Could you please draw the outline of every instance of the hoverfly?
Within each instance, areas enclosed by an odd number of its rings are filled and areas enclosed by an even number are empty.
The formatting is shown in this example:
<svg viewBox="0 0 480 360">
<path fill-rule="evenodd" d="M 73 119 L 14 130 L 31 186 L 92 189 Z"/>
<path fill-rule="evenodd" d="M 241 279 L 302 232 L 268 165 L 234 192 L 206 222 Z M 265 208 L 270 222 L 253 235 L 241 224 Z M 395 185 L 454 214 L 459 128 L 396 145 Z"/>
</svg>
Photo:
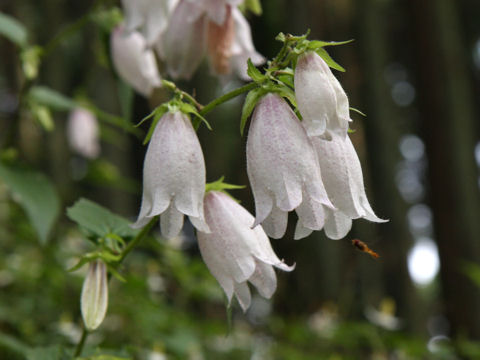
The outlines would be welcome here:
<svg viewBox="0 0 480 360">
<path fill-rule="evenodd" d="M 369 248 L 365 243 L 358 239 L 353 239 L 351 244 L 359 250 L 368 254 L 374 258 L 376 258 L 375 259 L 380 257 L 381 256 L 374 251 Z"/>
</svg>

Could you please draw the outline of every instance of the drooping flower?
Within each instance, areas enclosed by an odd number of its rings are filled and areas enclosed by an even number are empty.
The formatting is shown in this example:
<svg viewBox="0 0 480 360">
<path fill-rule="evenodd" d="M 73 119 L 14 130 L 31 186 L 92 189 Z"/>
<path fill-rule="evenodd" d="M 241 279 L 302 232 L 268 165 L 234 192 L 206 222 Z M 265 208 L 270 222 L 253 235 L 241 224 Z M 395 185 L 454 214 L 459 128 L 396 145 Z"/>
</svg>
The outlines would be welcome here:
<svg viewBox="0 0 480 360">
<path fill-rule="evenodd" d="M 261 222 L 267 234 L 275 239 L 284 236 L 287 224 L 289 211 L 296 210 L 299 217 L 295 233 L 296 240 L 306 236 L 313 230 L 319 230 L 323 228 L 326 208 L 333 207 L 324 188 L 316 153 L 308 137 L 299 120 L 286 102 L 279 95 L 268 94 L 257 103 L 251 122 L 247 143 L 247 171 L 255 199 L 256 215 L 255 226 Z"/>
<path fill-rule="evenodd" d="M 299 57 L 296 65 L 294 78 L 295 92 L 298 108 L 303 118 L 303 124 L 309 136 L 323 136 L 329 139 L 333 133 L 346 137 L 350 120 L 349 111 L 349 101 L 342 87 L 325 61 L 319 55 L 314 52 L 307 52 Z"/>
<path fill-rule="evenodd" d="M 177 236 L 182 229 L 184 214 L 188 216 L 197 229 L 209 231 L 204 222 L 203 201 L 205 190 L 205 167 L 203 153 L 195 131 L 187 115 L 180 111 L 166 113 L 159 121 L 154 131 L 146 153 L 144 165 L 142 203 L 139 217 L 133 227 L 140 228 L 150 221 L 153 216 L 160 215 L 160 223 L 162 235 L 168 239 Z"/>
<path fill-rule="evenodd" d="M 105 263 L 99 259 L 94 261 L 90 262 L 88 272 L 82 288 L 81 299 L 81 311 L 86 329 L 90 331 L 95 330 L 102 323 L 107 311 L 108 303 L 108 291 L 107 272 Z"/>
<path fill-rule="evenodd" d="M 154 88 L 161 86 L 161 81 L 156 62 L 154 52 L 148 48 L 145 39 L 140 33 L 135 31 L 131 32 L 125 31 L 123 27 L 119 26 L 112 31 L 111 38 L 111 49 L 113 65 L 121 78 L 141 94 L 148 97 L 152 92 Z"/>
<path fill-rule="evenodd" d="M 199 231 L 197 234 L 199 247 L 203 258 L 210 271 L 220 284 L 230 302 L 235 293 L 239 303 L 245 312 L 250 305 L 251 295 L 247 282 L 252 283 L 263 297 L 270 298 L 276 290 L 277 280 L 273 266 L 285 271 L 292 271 L 294 266 L 289 267 L 276 256 L 264 231 L 260 225 L 253 227 L 255 219 L 247 210 L 226 194 L 218 191 L 209 191 L 205 197 L 204 204 L 206 221 L 210 229 L 210 233 Z"/>
<path fill-rule="evenodd" d="M 172 10 L 178 1 L 179 0 L 122 0 L 122 4 L 125 14 L 125 29 L 129 32 L 137 31 L 141 33 L 146 40 L 147 45 L 151 45 L 156 41 L 167 26 L 169 16 Z"/>
<path fill-rule="evenodd" d="M 173 13 L 167 29 L 156 46 L 157 53 L 165 61 L 167 70 L 173 78 L 190 79 L 206 53 L 213 72 L 218 75 L 228 75 L 234 72 L 244 79 L 248 79 L 246 75 L 246 61 L 250 57 L 255 65 L 259 65 L 266 60 L 255 51 L 251 36 L 250 26 L 237 7 L 242 1 L 238 0 L 180 0 Z"/>
<path fill-rule="evenodd" d="M 333 135 L 332 140 L 326 140 L 316 137 L 311 139 L 317 152 L 321 170 L 323 182 L 329 198 L 337 210 L 326 209 L 325 233 L 329 238 L 336 239 L 343 238 L 350 231 L 352 224 L 352 219 L 363 218 L 375 222 L 386 222 L 376 216 L 371 207 L 366 196 L 363 179 L 363 175 L 360 162 L 354 147 L 348 135 L 344 138 L 338 135 Z"/>
<path fill-rule="evenodd" d="M 76 108 L 69 115 L 67 126 L 67 138 L 70 146 L 74 151 L 83 156 L 90 159 L 93 159 L 98 157 L 100 153 L 99 128 L 97 120 L 94 114 L 83 108 Z"/>
</svg>

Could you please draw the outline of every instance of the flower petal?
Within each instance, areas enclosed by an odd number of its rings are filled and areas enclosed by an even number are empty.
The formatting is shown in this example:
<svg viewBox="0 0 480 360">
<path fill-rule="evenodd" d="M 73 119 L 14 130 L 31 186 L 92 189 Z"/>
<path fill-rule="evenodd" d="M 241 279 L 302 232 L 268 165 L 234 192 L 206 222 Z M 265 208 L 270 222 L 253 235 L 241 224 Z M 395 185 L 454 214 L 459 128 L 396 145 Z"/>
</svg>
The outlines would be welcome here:
<svg viewBox="0 0 480 360">
<path fill-rule="evenodd" d="M 277 280 L 275 272 L 270 264 L 266 264 L 262 262 L 257 260 L 255 272 L 249 280 L 257 289 L 261 296 L 268 299 L 272 296 L 276 289 L 277 285 Z"/>
<path fill-rule="evenodd" d="M 172 203 L 167 209 L 167 210 L 160 215 L 160 226 L 161 232 L 163 237 L 170 239 L 178 236 L 183 227 L 184 217 L 183 213 L 178 211 Z"/>
<path fill-rule="evenodd" d="M 235 283 L 234 286 L 234 291 L 238 301 L 244 313 L 248 309 L 251 303 L 251 295 L 247 282 L 242 282 L 240 283 Z"/>
<path fill-rule="evenodd" d="M 337 240 L 342 238 L 346 236 L 350 230 L 352 225 L 352 219 L 341 212 L 337 210 L 333 210 L 326 208 L 325 210 L 326 216 L 324 230 L 327 237 L 331 239 Z"/>
<path fill-rule="evenodd" d="M 275 206 L 274 206 L 270 214 L 264 221 L 262 224 L 262 226 L 266 233 L 271 237 L 275 239 L 281 238 L 285 233 L 287 227 L 288 217 L 288 213 L 282 210 Z"/>
<path fill-rule="evenodd" d="M 306 228 L 299 219 L 297 222 L 294 235 L 294 240 L 298 240 L 306 237 L 310 235 L 313 231 L 313 230 Z"/>
</svg>

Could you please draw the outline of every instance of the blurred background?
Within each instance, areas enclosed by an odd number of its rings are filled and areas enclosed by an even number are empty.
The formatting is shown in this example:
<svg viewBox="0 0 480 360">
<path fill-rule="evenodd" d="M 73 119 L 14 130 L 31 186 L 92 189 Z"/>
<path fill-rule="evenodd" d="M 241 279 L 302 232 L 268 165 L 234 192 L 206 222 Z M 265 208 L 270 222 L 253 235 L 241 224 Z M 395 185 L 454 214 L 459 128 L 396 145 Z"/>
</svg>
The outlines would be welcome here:
<svg viewBox="0 0 480 360">
<path fill-rule="evenodd" d="M 174 241 L 161 240 L 157 230 L 126 261 L 122 272 L 128 283 L 111 280 L 109 313 L 102 327 L 90 337 L 88 351 L 93 354 L 105 348 L 120 357 L 144 359 L 370 359 L 480 358 L 480 196 L 479 192 L 480 140 L 480 2 L 476 0 L 262 0 L 263 16 L 248 16 L 257 50 L 268 58 L 274 57 L 282 44 L 273 40 L 280 31 L 300 35 L 311 29 L 309 38 L 329 41 L 356 40 L 348 45 L 328 48 L 330 55 L 348 71 L 335 73 L 349 96 L 351 105 L 365 113 L 365 117 L 352 112 L 352 139 L 361 160 L 369 199 L 377 215 L 390 221 L 380 225 L 357 219 L 347 238 L 333 242 L 318 231 L 301 241 L 293 241 L 293 214 L 285 238 L 271 242 L 279 257 L 297 265 L 294 273 L 278 273 L 279 286 L 271 302 L 255 296 L 250 310 L 244 316 L 235 303 L 230 328 L 221 289 L 202 263 L 190 224 L 185 225 L 185 235 Z M 0 0 L 0 10 L 18 19 L 28 28 L 30 44 L 52 44 L 52 38 L 72 23 L 69 32 L 43 59 L 35 84 L 47 86 L 71 98 L 86 102 L 105 112 L 100 120 L 101 155 L 92 161 L 71 151 L 66 136 L 69 112 L 55 106 L 49 110 L 53 124 L 45 125 L 36 109 L 21 109 L 22 73 L 19 65 L 22 55 L 11 41 L 0 38 L 0 148 L 2 161 L 12 161 L 45 174 L 54 184 L 58 194 L 60 214 L 49 237 L 42 243 L 5 183 L 0 188 L 0 359 L 22 359 L 20 347 L 74 347 L 81 330 L 79 296 L 85 271 L 66 272 L 80 255 L 92 248 L 64 212 L 80 197 L 91 199 L 132 221 L 140 206 L 143 158 L 147 147 L 142 145 L 143 135 L 132 135 L 104 120 L 110 116 L 136 124 L 167 96 L 161 89 L 148 99 L 133 93 L 112 70 L 108 35 L 103 26 L 102 11 L 120 5 L 114 1 L 103 1 L 92 21 L 85 18 L 94 1 L 26 0 L 18 1 Z M 214 132 L 202 126 L 198 132 L 206 160 L 208 182 L 225 175 L 226 182 L 247 185 L 245 143 L 238 130 L 243 98 L 236 98 L 207 115 Z M 192 81 L 176 83 L 183 89 L 195 94 L 202 104 L 243 83 L 220 84 L 204 62 Z M 381 255 L 377 260 L 356 250 L 350 242 L 357 237 Z M 255 213 L 250 188 L 233 192 L 246 208 Z"/>
</svg>

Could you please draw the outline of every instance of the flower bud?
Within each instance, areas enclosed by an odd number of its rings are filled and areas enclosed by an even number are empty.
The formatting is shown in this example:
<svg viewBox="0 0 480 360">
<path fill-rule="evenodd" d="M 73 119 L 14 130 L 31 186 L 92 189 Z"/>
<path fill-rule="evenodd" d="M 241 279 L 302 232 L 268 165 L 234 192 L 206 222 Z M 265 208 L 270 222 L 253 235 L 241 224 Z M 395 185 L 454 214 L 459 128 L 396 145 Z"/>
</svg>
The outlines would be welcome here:
<svg viewBox="0 0 480 360">
<path fill-rule="evenodd" d="M 81 311 L 86 329 L 90 331 L 95 330 L 102 323 L 107 311 L 108 301 L 108 291 L 107 272 L 105 263 L 100 260 L 95 260 L 97 261 L 90 262 L 88 272 L 83 285 L 81 296 Z"/>
</svg>

